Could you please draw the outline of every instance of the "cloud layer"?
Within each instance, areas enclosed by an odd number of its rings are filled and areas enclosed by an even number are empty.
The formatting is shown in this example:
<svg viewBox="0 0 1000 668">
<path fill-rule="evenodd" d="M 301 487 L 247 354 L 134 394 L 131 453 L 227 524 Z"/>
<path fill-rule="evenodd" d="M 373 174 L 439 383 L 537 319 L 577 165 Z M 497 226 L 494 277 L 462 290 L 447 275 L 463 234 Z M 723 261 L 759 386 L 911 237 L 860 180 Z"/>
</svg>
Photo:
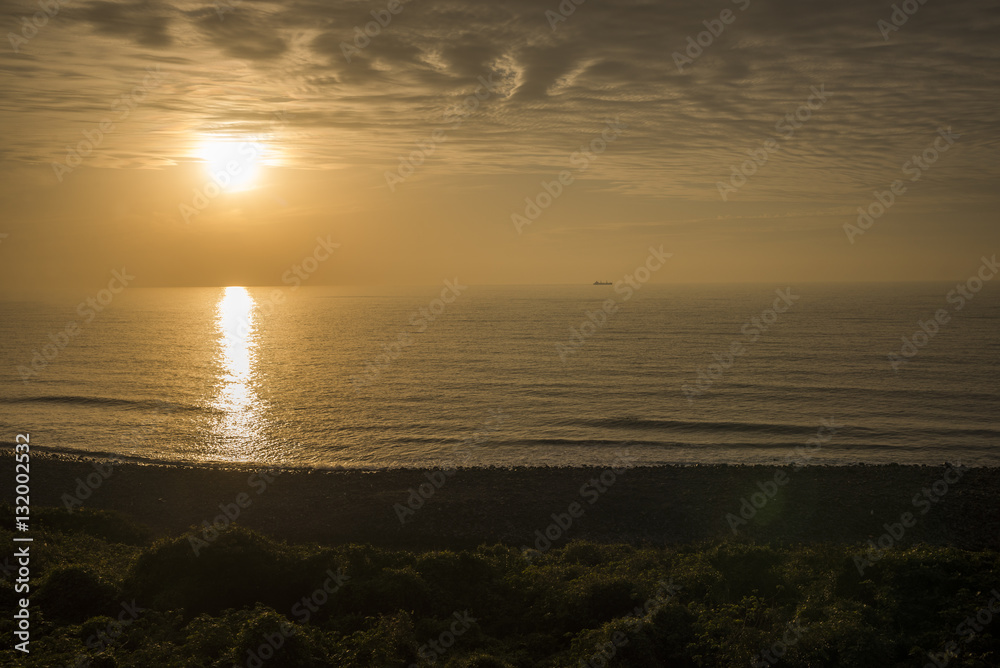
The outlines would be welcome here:
<svg viewBox="0 0 1000 668">
<path fill-rule="evenodd" d="M 141 81 L 146 68 L 157 63 L 168 76 L 93 159 L 93 166 L 156 167 L 193 160 L 193 147 L 206 136 L 262 136 L 276 110 L 289 114 L 280 132 L 267 134 L 275 162 L 304 169 L 358 166 L 389 170 L 438 127 L 449 127 L 445 156 L 434 163 L 434 175 L 548 173 L 566 169 L 569 155 L 598 134 L 607 119 L 617 117 L 628 124 L 627 134 L 592 166 L 591 176 L 620 191 L 698 199 L 719 199 L 718 185 L 770 139 L 780 146 L 734 199 L 829 200 L 885 186 L 899 175 L 903 163 L 932 144 L 939 127 L 952 126 L 962 139 L 936 169 L 938 186 L 959 198 L 990 198 L 998 173 L 1000 86 L 1000 5 L 994 2 L 927 3 L 894 25 L 892 6 L 858 0 L 837 3 L 749 0 L 716 3 L 633 0 L 541 3 L 525 0 L 485 3 L 461 0 L 395 2 L 218 0 L 215 4 L 103 1 L 65 4 L 30 36 L 21 19 L 38 11 L 37 3 L 4 2 L 0 19 L 11 31 L 0 66 L 3 82 L 2 117 L 9 133 L 2 159 L 40 164 L 63 158 L 67 147 L 108 114 L 115 100 Z M 801 111 L 816 86 L 829 98 L 795 128 L 781 119 Z M 481 76 L 497 84 L 491 94 L 469 113 L 461 112 Z M 461 127 L 450 127 L 444 120 L 460 111 Z"/>
</svg>

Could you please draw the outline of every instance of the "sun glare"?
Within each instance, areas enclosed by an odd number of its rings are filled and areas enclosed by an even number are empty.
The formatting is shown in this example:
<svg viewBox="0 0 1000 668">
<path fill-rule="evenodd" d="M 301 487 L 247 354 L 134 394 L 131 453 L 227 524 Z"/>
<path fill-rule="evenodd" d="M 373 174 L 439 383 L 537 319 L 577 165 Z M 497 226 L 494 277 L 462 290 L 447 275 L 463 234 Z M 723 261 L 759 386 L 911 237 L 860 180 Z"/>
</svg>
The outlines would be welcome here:
<svg viewBox="0 0 1000 668">
<path fill-rule="evenodd" d="M 262 144 L 254 140 L 208 139 L 199 146 L 198 155 L 204 162 L 210 177 L 226 192 L 236 192 L 250 189 L 255 187 L 263 159 L 264 149 Z"/>
<path fill-rule="evenodd" d="M 245 287 L 225 287 L 219 299 L 216 309 L 220 370 L 218 390 L 213 403 L 219 419 L 216 435 L 222 440 L 222 445 L 215 455 L 230 460 L 241 460 L 253 456 L 255 446 L 259 444 L 263 421 L 261 403 L 256 391 L 254 381 L 256 371 L 258 336 L 257 310 L 255 301 Z"/>
</svg>

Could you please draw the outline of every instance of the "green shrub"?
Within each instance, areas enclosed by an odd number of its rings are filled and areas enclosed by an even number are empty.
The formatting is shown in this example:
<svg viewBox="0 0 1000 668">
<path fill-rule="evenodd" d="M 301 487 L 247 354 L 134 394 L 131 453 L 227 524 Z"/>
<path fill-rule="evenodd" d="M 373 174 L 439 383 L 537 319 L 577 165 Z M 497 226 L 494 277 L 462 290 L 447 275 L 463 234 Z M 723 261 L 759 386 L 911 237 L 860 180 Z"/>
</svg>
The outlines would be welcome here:
<svg viewBox="0 0 1000 668">
<path fill-rule="evenodd" d="M 259 661 L 264 668 L 291 666 L 430 666 L 425 647 L 448 631 L 454 614 L 467 610 L 476 621 L 434 660 L 442 668 L 552 668 L 604 663 L 609 666 L 752 666 L 796 622 L 803 632 L 781 657 L 781 668 L 920 666 L 956 637 L 956 625 L 982 608 L 1000 585 L 998 554 L 922 545 L 888 551 L 860 575 L 852 558 L 864 546 L 828 544 L 785 546 L 733 541 L 662 548 L 575 542 L 528 562 L 515 546 L 485 546 L 474 550 L 417 552 L 356 545 L 326 547 L 288 545 L 240 528 L 229 529 L 195 553 L 188 534 L 145 546 L 122 543 L 132 535 L 120 518 L 95 512 L 77 526 L 55 517 L 41 525 L 32 548 L 32 653 L 21 657 L 8 646 L 0 649 L 0 664 L 36 667 L 75 665 L 81 656 L 93 666 L 191 668 L 225 668 Z M 948 668 L 1000 666 L 1000 618 L 963 643 Z M 304 622 L 293 605 L 318 590 L 330 572 L 342 569 L 349 579 Z M 0 634 L 13 637 L 12 583 L 0 582 Z M 646 615 L 643 606 L 669 580 L 681 586 L 678 595 Z M 144 611 L 125 625 L 115 625 L 122 603 L 134 599 Z M 113 627 L 106 643 L 92 640 Z M 0 538 L 9 540 L 11 533 L 0 528 Z"/>
<path fill-rule="evenodd" d="M 85 567 L 79 566 L 65 566 L 49 571 L 41 581 L 31 601 L 41 609 L 48 620 L 65 623 L 77 623 L 94 616 L 112 612 L 119 602 L 119 593 L 114 586 L 98 577 Z"/>
</svg>

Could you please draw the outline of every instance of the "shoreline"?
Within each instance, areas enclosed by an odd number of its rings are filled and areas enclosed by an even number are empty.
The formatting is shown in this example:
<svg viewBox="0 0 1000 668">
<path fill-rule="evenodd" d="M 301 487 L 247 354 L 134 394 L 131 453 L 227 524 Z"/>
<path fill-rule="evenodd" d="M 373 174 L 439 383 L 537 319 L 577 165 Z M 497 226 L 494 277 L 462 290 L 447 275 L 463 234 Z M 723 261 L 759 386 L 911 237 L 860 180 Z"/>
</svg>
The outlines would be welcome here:
<svg viewBox="0 0 1000 668">
<path fill-rule="evenodd" d="M 31 451 L 32 459 L 78 464 L 96 462 L 156 468 L 161 467 L 182 470 L 208 470 L 253 472 L 263 470 L 277 470 L 296 473 L 320 472 L 348 472 L 371 473 L 402 471 L 453 470 L 504 470 L 508 471 L 529 470 L 581 470 L 606 467 L 605 463 L 586 465 L 567 464 L 561 465 L 543 463 L 528 465 L 485 464 L 466 466 L 416 466 L 407 464 L 335 465 L 297 465 L 244 462 L 164 460 L 92 450 L 59 449 L 36 445 Z M 848 459 L 826 460 L 819 457 L 803 456 L 798 459 L 787 457 L 770 461 L 735 463 L 716 461 L 680 461 L 642 462 L 633 464 L 633 468 L 656 469 L 719 468 L 781 468 L 796 469 L 905 467 L 910 468 L 939 468 L 947 466 L 970 469 L 1000 469 L 1000 461 L 970 464 L 961 458 L 950 459 L 942 455 L 941 464 L 924 461 L 904 462 L 894 461 L 869 461 Z M 0 441 L 0 457 L 10 457 L 16 443 Z M 444 464 L 447 460 L 430 460 L 429 464 Z"/>
<path fill-rule="evenodd" d="M 926 543 L 972 549 L 1000 549 L 1000 468 L 883 464 L 785 466 L 716 464 L 641 466 L 614 470 L 598 467 L 461 468 L 448 471 L 417 469 L 264 469 L 242 465 L 180 465 L 105 461 L 32 452 L 31 505 L 115 510 L 150 528 L 157 535 L 175 535 L 197 526 L 202 533 L 214 519 L 219 527 L 234 523 L 284 540 L 333 544 L 354 542 L 401 548 L 471 547 L 485 542 L 529 546 L 540 544 L 560 547 L 573 540 L 670 545 L 720 539 L 796 543 L 860 543 L 880 537 L 908 511 L 916 519 L 900 543 Z M 7 471 L 15 469 L 11 452 L 0 455 Z M 13 488 L 5 487 L 2 499 L 13 505 Z"/>
</svg>

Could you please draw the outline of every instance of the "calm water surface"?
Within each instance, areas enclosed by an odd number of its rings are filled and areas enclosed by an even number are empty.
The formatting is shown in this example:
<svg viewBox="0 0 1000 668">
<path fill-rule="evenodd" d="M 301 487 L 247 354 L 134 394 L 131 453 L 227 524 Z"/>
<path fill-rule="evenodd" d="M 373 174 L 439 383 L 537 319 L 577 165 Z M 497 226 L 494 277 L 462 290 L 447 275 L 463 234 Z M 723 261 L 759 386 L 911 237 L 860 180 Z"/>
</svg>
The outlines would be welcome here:
<svg viewBox="0 0 1000 668">
<path fill-rule="evenodd" d="M 126 289 L 99 313 L 76 307 L 86 295 L 0 302 L 0 441 L 28 430 L 37 449 L 173 462 L 244 462 L 325 467 L 421 466 L 455 462 L 471 465 L 566 465 L 607 463 L 625 448 L 638 463 L 775 462 L 794 456 L 828 418 L 843 426 L 808 459 L 814 463 L 870 462 L 999 464 L 1000 302 L 989 285 L 959 311 L 945 297 L 953 285 L 805 286 L 791 287 L 798 299 L 781 314 L 768 313 L 781 286 L 646 286 L 629 300 L 612 286 L 468 287 L 451 303 L 435 302 L 444 287 L 397 290 L 254 288 Z M 888 359 L 940 308 L 951 318 L 896 372 Z M 610 299 L 617 307 L 592 334 L 588 316 Z"/>
</svg>

